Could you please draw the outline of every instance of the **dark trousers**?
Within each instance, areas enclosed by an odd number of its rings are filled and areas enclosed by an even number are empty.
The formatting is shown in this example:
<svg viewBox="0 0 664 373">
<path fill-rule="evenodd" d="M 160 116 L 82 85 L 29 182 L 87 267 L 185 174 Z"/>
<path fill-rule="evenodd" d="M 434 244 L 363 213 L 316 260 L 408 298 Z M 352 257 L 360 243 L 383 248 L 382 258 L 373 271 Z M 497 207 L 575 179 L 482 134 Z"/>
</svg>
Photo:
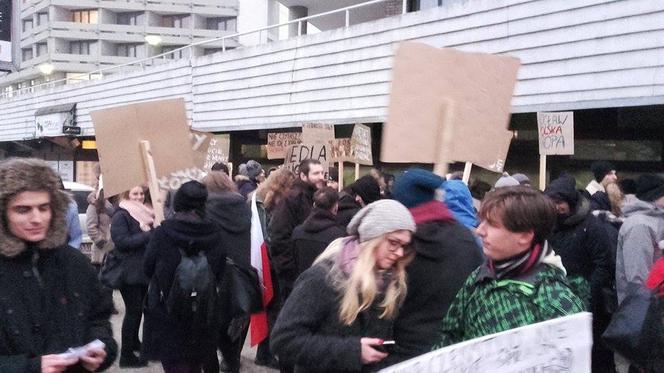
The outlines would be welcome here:
<svg viewBox="0 0 664 373">
<path fill-rule="evenodd" d="M 148 288 L 144 285 L 125 285 L 120 288 L 120 292 L 125 305 L 125 313 L 121 330 L 121 355 L 131 354 L 135 351 L 140 351 L 140 347 L 139 332 L 142 314 L 142 304 Z"/>
<path fill-rule="evenodd" d="M 162 367 L 165 373 L 201 373 L 201 362 L 176 362 L 162 361 Z"/>
</svg>

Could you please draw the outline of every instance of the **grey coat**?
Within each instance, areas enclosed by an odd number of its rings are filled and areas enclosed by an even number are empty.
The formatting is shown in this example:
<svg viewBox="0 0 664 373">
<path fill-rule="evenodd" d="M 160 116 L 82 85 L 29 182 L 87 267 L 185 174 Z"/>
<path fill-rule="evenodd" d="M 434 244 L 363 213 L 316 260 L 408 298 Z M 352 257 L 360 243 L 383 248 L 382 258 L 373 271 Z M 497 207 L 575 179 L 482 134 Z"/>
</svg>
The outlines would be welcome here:
<svg viewBox="0 0 664 373">
<path fill-rule="evenodd" d="M 360 339 L 364 337 L 388 339 L 392 338 L 392 320 L 379 319 L 380 310 L 373 306 L 368 310 L 361 313 L 352 325 L 344 325 L 339 319 L 339 304 L 340 294 L 332 285 L 328 277 L 331 265 L 330 261 L 319 263 L 308 269 L 297 279 L 293 291 L 285 303 L 270 337 L 270 347 L 280 360 L 295 365 L 295 372 L 361 372 L 375 370 L 374 366 L 369 366 L 361 364 L 361 348 Z M 380 300 L 375 300 L 374 305 L 380 304 Z"/>
<path fill-rule="evenodd" d="M 638 200 L 634 203 L 623 208 L 626 218 L 619 232 L 616 263 L 616 290 L 619 304 L 625 298 L 627 286 L 630 282 L 644 283 L 655 261 L 661 256 L 664 242 L 664 208 L 648 202 Z"/>
</svg>

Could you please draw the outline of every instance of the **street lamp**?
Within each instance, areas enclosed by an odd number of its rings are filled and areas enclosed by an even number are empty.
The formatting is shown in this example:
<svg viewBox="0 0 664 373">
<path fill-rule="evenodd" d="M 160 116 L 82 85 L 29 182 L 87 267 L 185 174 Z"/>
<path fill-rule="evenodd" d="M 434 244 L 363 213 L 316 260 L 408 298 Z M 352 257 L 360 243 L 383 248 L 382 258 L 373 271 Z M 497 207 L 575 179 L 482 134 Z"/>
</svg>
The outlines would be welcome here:
<svg viewBox="0 0 664 373">
<path fill-rule="evenodd" d="M 161 44 L 162 40 L 162 38 L 158 35 L 147 35 L 145 36 L 145 40 L 149 45 L 153 46 L 157 46 Z"/>
<path fill-rule="evenodd" d="M 39 71 L 44 75 L 49 75 L 53 72 L 55 68 L 53 64 L 46 62 L 48 63 L 44 63 L 38 66 Z"/>
</svg>

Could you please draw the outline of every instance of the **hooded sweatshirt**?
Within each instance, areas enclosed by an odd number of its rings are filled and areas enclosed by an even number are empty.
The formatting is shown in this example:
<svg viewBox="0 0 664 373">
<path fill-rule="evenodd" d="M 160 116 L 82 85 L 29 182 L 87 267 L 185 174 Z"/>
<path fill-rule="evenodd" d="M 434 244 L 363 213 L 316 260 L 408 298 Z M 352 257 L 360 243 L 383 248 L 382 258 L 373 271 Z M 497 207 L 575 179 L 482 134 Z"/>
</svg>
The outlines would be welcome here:
<svg viewBox="0 0 664 373">
<path fill-rule="evenodd" d="M 382 364 L 391 365 L 429 351 L 437 338 L 440 324 L 457 293 L 470 273 L 482 263 L 483 259 L 474 236 L 469 230 L 455 220 L 445 204 L 439 201 L 433 200 L 409 209 L 418 227 L 412 238 L 411 244 L 417 254 L 407 268 L 408 293 L 394 325 L 394 335 L 397 347 L 395 351 Z"/>
<path fill-rule="evenodd" d="M 235 263 L 246 268 L 250 268 L 251 222 L 251 210 L 244 197 L 238 193 L 232 192 L 224 192 L 220 193 L 211 193 L 208 198 L 206 205 L 206 216 L 220 227 L 220 238 L 227 254 Z"/>
<path fill-rule="evenodd" d="M 462 180 L 447 180 L 442 186 L 445 192 L 445 203 L 452 213 L 455 219 L 469 229 L 473 229 L 477 227 L 479 223 L 473 204 L 473 199 L 467 186 Z"/>
<path fill-rule="evenodd" d="M 662 256 L 662 250 L 658 245 L 664 238 L 664 208 L 649 202 L 638 200 L 632 204 L 627 205 L 622 209 L 626 218 L 619 232 L 616 265 L 616 287 L 619 304 L 625 298 L 628 282 L 644 283 L 655 261 Z"/>
</svg>

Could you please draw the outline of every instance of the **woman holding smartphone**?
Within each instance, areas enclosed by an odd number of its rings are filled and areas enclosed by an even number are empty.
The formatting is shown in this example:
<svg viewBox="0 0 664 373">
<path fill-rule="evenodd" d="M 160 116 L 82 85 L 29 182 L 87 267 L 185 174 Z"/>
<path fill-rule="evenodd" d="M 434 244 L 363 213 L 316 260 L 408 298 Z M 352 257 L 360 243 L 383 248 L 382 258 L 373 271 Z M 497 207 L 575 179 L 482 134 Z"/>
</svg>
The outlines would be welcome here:
<svg viewBox="0 0 664 373">
<path fill-rule="evenodd" d="M 348 226 L 349 237 L 340 238 L 332 242 L 316 260 L 313 266 L 300 275 L 279 316 L 271 336 L 271 347 L 281 361 L 294 364 L 296 372 L 357 372 L 374 370 L 374 364 L 388 356 L 381 343 L 392 338 L 392 322 L 406 294 L 405 268 L 414 255 L 408 246 L 416 226 L 409 211 L 401 204 L 393 200 L 381 200 L 366 206 L 357 213 Z"/>
</svg>

